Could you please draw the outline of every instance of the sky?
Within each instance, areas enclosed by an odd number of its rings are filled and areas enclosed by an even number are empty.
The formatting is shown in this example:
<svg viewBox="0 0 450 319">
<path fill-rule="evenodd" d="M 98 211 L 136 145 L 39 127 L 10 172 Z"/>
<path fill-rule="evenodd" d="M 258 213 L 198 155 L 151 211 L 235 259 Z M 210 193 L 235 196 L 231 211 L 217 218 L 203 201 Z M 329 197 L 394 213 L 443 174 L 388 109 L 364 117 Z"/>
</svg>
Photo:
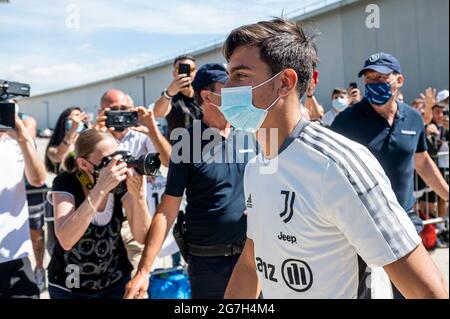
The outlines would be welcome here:
<svg viewBox="0 0 450 319">
<path fill-rule="evenodd" d="M 196 47 L 224 38 L 232 29 L 241 25 L 281 15 L 293 16 L 306 5 L 319 2 L 315 0 L 162 0 L 34 0 L 0 0 L 0 79 L 30 83 L 33 95 L 78 85 L 123 73 L 152 63 L 161 58 L 167 58 Z"/>
</svg>

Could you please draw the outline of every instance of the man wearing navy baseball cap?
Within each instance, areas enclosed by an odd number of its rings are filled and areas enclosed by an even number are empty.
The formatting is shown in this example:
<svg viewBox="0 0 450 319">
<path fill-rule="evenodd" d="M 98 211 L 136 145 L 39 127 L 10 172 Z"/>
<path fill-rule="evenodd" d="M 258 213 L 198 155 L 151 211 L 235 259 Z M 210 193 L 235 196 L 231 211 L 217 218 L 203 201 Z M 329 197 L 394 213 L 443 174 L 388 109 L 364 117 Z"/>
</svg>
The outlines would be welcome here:
<svg viewBox="0 0 450 319">
<path fill-rule="evenodd" d="M 446 202 L 449 198 L 449 186 L 443 178 L 435 164 L 427 152 L 426 136 L 422 118 L 418 112 L 409 106 L 397 100 L 397 95 L 405 80 L 400 64 L 397 58 L 390 54 L 381 52 L 372 55 L 368 58 L 359 74 L 365 84 L 365 97 L 361 102 L 339 114 L 333 123 L 331 129 L 369 148 L 381 164 L 390 180 L 392 187 L 399 202 L 415 225 L 419 234 L 423 229 L 423 223 L 414 210 L 415 199 L 413 195 L 414 168 L 425 182 Z M 394 286 L 394 298 L 403 298 Z"/>
<path fill-rule="evenodd" d="M 186 225 L 186 237 L 179 245 L 183 255 L 187 262 L 193 299 L 222 299 L 230 277 L 242 251 L 246 236 L 247 219 L 244 213 L 245 207 L 243 184 L 243 177 L 245 165 L 250 158 L 256 155 L 256 148 L 250 139 L 243 148 L 237 143 L 226 143 L 227 138 L 234 141 L 235 134 L 231 136 L 231 127 L 220 110 L 221 101 L 220 96 L 221 89 L 229 77 L 224 66 L 220 64 L 206 64 L 199 69 L 192 84 L 195 100 L 203 109 L 201 121 L 196 121 L 173 147 L 177 152 L 173 152 L 169 168 L 165 193 L 155 215 L 147 238 L 143 256 L 136 275 L 128 285 L 125 297 L 132 298 L 143 296 L 147 290 L 149 273 L 154 260 L 164 240 L 165 235 L 177 218 L 180 225 L 183 215 Z M 205 154 L 216 153 L 227 154 L 232 151 L 231 158 L 242 159 L 227 162 L 219 161 L 214 157 L 212 162 Z M 184 192 L 187 200 L 186 214 L 178 213 Z M 175 160 L 176 155 L 184 159 L 186 154 L 188 162 Z M 249 153 L 253 156 L 241 156 Z"/>
</svg>

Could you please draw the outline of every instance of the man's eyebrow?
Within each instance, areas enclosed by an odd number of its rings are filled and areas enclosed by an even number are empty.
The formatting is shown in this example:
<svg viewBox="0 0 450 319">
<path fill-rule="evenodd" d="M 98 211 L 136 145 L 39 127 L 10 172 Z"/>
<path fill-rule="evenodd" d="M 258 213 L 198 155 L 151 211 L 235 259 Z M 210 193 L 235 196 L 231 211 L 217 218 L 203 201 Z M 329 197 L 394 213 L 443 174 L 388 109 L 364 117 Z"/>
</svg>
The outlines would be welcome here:
<svg viewBox="0 0 450 319">
<path fill-rule="evenodd" d="M 239 65 L 235 67 L 234 67 L 229 70 L 229 74 L 230 74 L 237 71 L 242 70 L 246 70 L 250 71 L 252 70 L 249 66 L 243 65 Z"/>
</svg>

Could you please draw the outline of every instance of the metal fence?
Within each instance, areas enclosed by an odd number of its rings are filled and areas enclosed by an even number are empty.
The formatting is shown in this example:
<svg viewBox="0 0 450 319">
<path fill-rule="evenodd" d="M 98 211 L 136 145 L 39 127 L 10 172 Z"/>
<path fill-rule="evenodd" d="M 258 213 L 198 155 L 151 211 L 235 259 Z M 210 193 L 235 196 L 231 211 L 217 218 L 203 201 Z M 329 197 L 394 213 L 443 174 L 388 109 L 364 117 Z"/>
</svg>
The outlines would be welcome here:
<svg viewBox="0 0 450 319">
<path fill-rule="evenodd" d="M 440 204 L 441 199 L 435 194 L 432 189 L 422 181 L 416 172 L 414 178 L 414 196 L 416 200 L 415 211 L 419 214 L 421 213 L 424 225 L 444 223 L 445 221 L 445 216 L 448 216 L 448 207 L 443 200 Z M 445 180 L 449 183 L 449 169 L 448 165 L 449 151 L 444 152 L 439 152 L 432 157 L 435 162 L 438 166 Z"/>
</svg>

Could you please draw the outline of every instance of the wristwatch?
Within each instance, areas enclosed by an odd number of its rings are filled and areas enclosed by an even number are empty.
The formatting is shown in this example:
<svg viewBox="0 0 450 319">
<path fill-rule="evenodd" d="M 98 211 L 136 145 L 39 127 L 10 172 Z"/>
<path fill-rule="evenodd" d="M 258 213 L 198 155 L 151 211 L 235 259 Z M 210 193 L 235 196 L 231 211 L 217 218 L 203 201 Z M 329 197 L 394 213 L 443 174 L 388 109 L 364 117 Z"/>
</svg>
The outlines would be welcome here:
<svg viewBox="0 0 450 319">
<path fill-rule="evenodd" d="M 163 95 L 166 99 L 170 100 L 174 97 L 168 94 L 168 90 L 167 88 L 163 91 Z"/>
</svg>

